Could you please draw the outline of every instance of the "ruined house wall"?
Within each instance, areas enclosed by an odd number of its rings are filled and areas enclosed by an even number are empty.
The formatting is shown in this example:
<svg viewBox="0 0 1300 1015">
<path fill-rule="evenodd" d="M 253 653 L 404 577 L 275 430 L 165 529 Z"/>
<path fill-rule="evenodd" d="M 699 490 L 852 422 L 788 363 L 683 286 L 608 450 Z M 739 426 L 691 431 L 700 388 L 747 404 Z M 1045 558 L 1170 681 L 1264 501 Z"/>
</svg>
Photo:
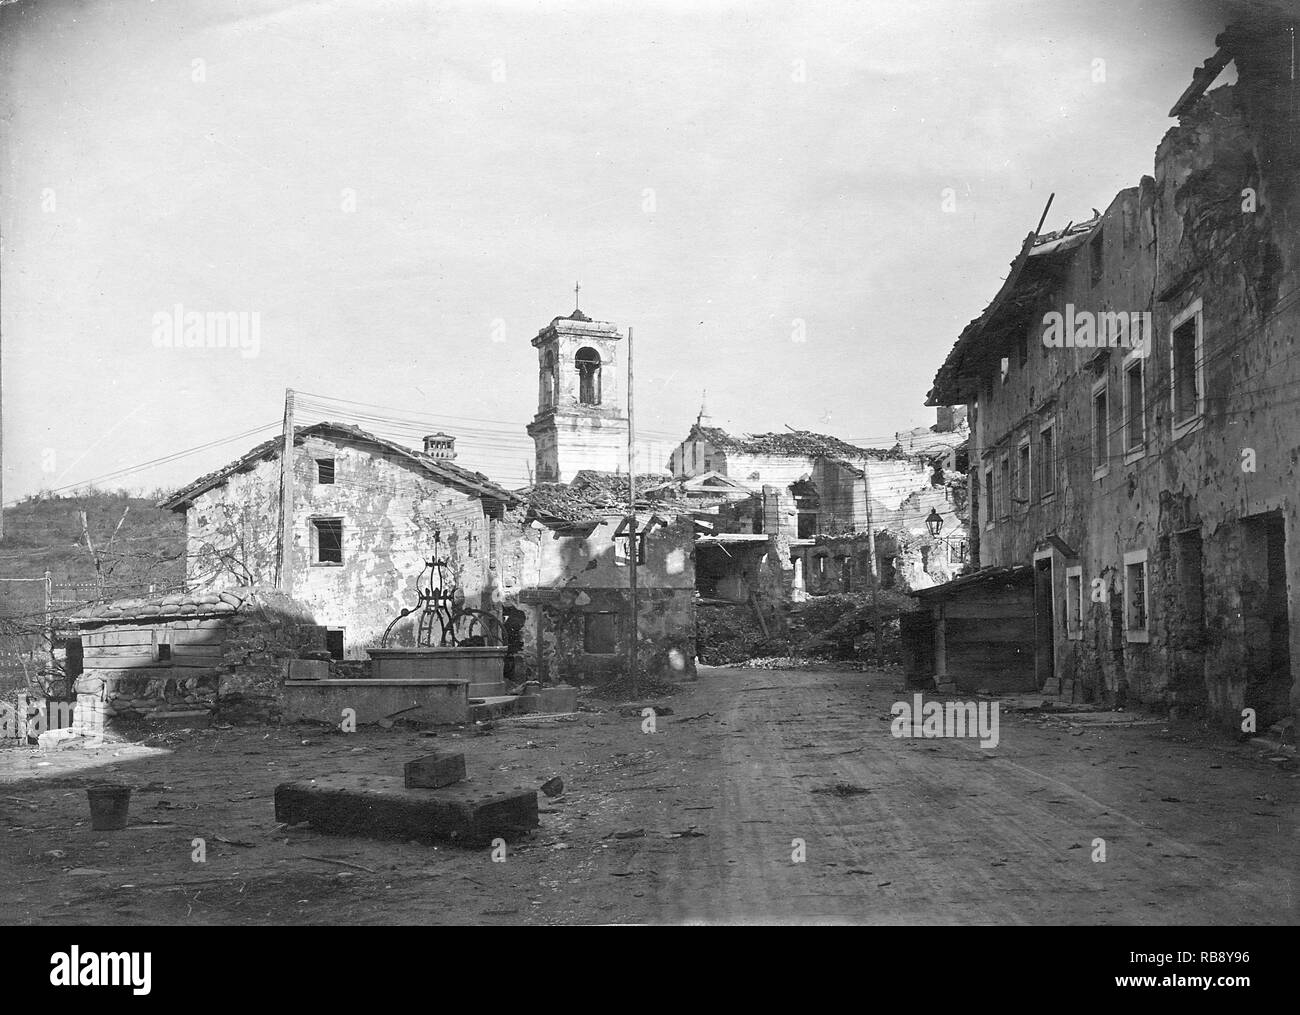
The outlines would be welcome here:
<svg viewBox="0 0 1300 1015">
<path fill-rule="evenodd" d="M 1056 418 L 1060 462 L 1056 494 L 992 519 L 982 511 L 982 565 L 1027 562 L 1049 532 L 1079 552 L 1074 561 L 1053 550 L 1056 675 L 1108 700 L 1204 704 L 1227 725 L 1238 723 L 1243 706 L 1275 708 L 1278 697 L 1297 710 L 1297 683 L 1250 691 L 1252 667 L 1258 671 L 1258 618 L 1251 615 L 1262 579 L 1260 537 L 1242 519 L 1277 510 L 1285 523 L 1292 673 L 1300 659 L 1300 631 L 1295 606 L 1300 580 L 1300 471 L 1294 393 L 1300 380 L 1294 349 L 1300 330 L 1300 306 L 1286 300 L 1300 281 L 1297 249 L 1300 221 L 1294 165 L 1269 164 L 1268 147 L 1285 129 L 1273 104 L 1240 66 L 1241 84 L 1212 91 L 1166 135 L 1157 152 L 1155 178 L 1120 194 L 1102 218 L 1103 278 L 1093 287 L 1088 246 L 1080 247 L 1063 282 L 1038 309 L 1151 310 L 1156 345 L 1144 364 L 1146 446 L 1141 453 L 1126 457 L 1122 443 L 1124 350 L 1046 349 L 1039 312 L 1029 327 L 1029 362 L 1021 374 L 1010 346 L 1012 381 L 1002 386 L 995 376 L 983 388 L 976 430 L 976 483 L 983 484 L 983 468 L 1050 417 Z M 1171 404 L 1171 324 L 1199 299 L 1203 310 L 1205 409 L 1198 425 L 1174 433 Z M 1124 554 L 1143 550 L 1148 553 L 1148 641 L 1130 640 L 1123 628 Z M 1108 379 L 1111 439 L 1108 468 L 1095 478 L 1090 440 L 1093 382 Z M 1064 631 L 1065 567 L 1080 565 L 1085 589 L 1083 629 L 1076 639 Z M 1189 573 L 1178 538 L 1190 532 L 1204 554 L 1194 577 L 1203 581 L 1203 598 L 1178 577 Z M 1245 187 L 1258 196 L 1254 211 L 1243 210 Z M 1187 620 L 1203 604 L 1205 627 Z M 1254 471 L 1242 469 L 1245 449 L 1252 451 Z M 1090 595 L 1094 579 L 1101 579 L 1100 602 Z"/>
<path fill-rule="evenodd" d="M 346 658 L 363 658 L 403 607 L 414 606 L 416 578 L 433 551 L 432 533 L 440 531 L 455 575 L 470 606 L 491 603 L 494 569 L 490 558 L 491 524 L 478 498 L 446 487 L 389 453 L 357 443 L 311 438 L 294 448 L 295 489 L 291 595 L 311 608 L 320 625 L 343 628 Z M 274 582 L 279 512 L 279 458 L 275 455 L 196 498 L 186 517 L 190 583 L 217 589 Z M 314 518 L 343 518 L 343 564 L 312 563 Z M 323 457 L 335 460 L 335 483 L 318 484 L 316 462 Z M 414 621 L 399 625 L 389 645 L 414 644 Z"/>
<path fill-rule="evenodd" d="M 527 616 L 520 669 L 529 676 L 549 682 L 595 683 L 626 673 L 630 614 L 630 570 L 625 558 L 625 542 L 613 539 L 622 517 L 613 515 L 593 525 L 589 534 L 562 532 L 507 519 L 501 590 L 503 602 L 523 608 Z M 641 673 L 673 679 L 694 677 L 694 606 L 695 584 L 693 522 L 686 515 L 652 531 L 646 538 L 646 560 L 638 566 L 638 658 Z M 616 614 L 618 628 L 611 652 L 587 652 L 587 613 Z M 641 527 L 650 520 L 648 515 L 638 520 Z"/>
</svg>

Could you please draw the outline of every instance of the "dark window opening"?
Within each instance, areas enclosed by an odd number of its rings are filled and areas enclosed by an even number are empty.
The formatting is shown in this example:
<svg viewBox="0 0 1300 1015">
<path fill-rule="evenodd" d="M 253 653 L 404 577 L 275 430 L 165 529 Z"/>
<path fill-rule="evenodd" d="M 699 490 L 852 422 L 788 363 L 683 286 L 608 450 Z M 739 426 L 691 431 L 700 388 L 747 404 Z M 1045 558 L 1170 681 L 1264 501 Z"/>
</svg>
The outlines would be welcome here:
<svg viewBox="0 0 1300 1015">
<path fill-rule="evenodd" d="M 1041 431 L 1040 458 L 1041 463 L 1040 476 L 1040 496 L 1044 497 L 1055 492 L 1055 464 L 1054 427 L 1050 426 Z"/>
<path fill-rule="evenodd" d="M 1125 450 L 1130 452 L 1142 449 L 1145 443 L 1144 420 L 1144 399 L 1142 366 L 1140 359 L 1128 368 L 1126 374 L 1126 402 L 1127 416 L 1125 426 Z"/>
<path fill-rule="evenodd" d="M 1017 354 L 1018 358 L 1018 367 L 1025 367 L 1028 357 L 1028 336 L 1027 332 L 1022 332 L 1018 340 Z"/>
<path fill-rule="evenodd" d="M 1192 317 L 1177 328 L 1173 335 L 1173 374 L 1172 381 L 1174 406 L 1173 423 L 1178 424 L 1197 416 L 1201 394 L 1198 385 L 1196 355 L 1196 318 Z"/>
<path fill-rule="evenodd" d="M 619 614 L 610 612 L 592 612 L 584 615 L 584 652 L 591 654 L 613 654 L 617 651 L 619 628 Z"/>
<path fill-rule="evenodd" d="M 326 647 L 332 659 L 339 660 L 344 660 L 344 629 L 340 628 L 333 628 L 327 630 L 325 635 Z"/>
<path fill-rule="evenodd" d="M 341 519 L 319 519 L 313 521 L 315 550 L 314 563 L 325 564 L 342 564 L 342 546 L 343 524 Z"/>
<path fill-rule="evenodd" d="M 334 459 L 317 459 L 317 480 L 318 484 L 326 485 L 335 483 L 335 463 Z"/>
<path fill-rule="evenodd" d="M 601 405 L 601 363 L 600 354 L 594 349 L 585 346 L 575 354 L 575 365 L 579 378 L 579 403 L 587 405 Z"/>
<path fill-rule="evenodd" d="M 172 645 L 163 643 L 158 645 L 158 661 L 163 662 L 172 660 Z"/>
<path fill-rule="evenodd" d="M 1109 464 L 1109 422 L 1107 389 L 1103 387 L 1093 395 L 1093 469 L 1099 469 Z"/>
</svg>

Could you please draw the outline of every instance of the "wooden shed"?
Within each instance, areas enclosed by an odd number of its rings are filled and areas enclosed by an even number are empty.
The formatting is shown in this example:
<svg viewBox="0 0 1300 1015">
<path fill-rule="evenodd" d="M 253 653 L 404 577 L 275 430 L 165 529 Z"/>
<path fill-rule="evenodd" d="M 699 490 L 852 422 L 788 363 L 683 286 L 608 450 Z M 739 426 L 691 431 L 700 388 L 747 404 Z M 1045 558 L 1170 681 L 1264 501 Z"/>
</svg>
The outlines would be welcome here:
<svg viewBox="0 0 1300 1015">
<path fill-rule="evenodd" d="M 1035 667 L 1035 623 L 1032 567 L 1027 565 L 986 568 L 950 582 L 908 593 L 919 600 L 921 616 L 903 632 L 915 642 L 904 653 L 909 665 L 908 679 L 916 684 L 931 675 L 938 686 L 955 685 L 958 690 L 971 693 L 984 689 L 996 692 L 1033 691 L 1038 689 Z M 932 669 L 929 674 L 919 672 L 924 668 Z M 930 646 L 919 643 L 931 638 Z"/>
</svg>

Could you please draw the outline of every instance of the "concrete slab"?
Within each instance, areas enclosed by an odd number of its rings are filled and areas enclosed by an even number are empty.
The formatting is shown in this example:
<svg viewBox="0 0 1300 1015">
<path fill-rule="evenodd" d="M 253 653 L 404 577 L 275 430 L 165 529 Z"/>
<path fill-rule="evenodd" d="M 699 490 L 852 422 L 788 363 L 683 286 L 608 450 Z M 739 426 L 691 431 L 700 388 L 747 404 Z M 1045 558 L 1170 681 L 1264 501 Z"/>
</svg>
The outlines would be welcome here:
<svg viewBox="0 0 1300 1015">
<path fill-rule="evenodd" d="M 467 783 L 436 789 L 407 788 L 399 777 L 342 774 L 278 785 L 275 792 L 275 818 L 290 825 L 309 820 L 314 828 L 329 834 L 351 834 L 383 839 L 450 840 L 463 845 L 486 845 L 494 838 L 515 839 L 538 826 L 537 791 L 517 787 L 506 789 Z"/>
</svg>

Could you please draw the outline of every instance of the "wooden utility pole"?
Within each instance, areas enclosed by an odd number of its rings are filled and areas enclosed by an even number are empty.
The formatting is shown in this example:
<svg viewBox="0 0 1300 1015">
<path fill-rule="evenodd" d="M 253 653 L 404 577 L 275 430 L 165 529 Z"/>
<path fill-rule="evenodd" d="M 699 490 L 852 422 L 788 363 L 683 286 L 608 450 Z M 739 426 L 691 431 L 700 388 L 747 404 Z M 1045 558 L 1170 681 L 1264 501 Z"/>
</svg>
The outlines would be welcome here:
<svg viewBox="0 0 1300 1015">
<path fill-rule="evenodd" d="M 630 598 L 629 645 L 629 674 L 632 698 L 638 697 L 638 577 L 637 570 L 639 550 L 637 534 L 636 501 L 635 437 L 633 391 L 633 329 L 629 326 L 627 352 L 627 403 L 628 407 L 629 525 L 628 531 Z"/>
<path fill-rule="evenodd" d="M 294 504 L 293 459 L 294 427 L 294 391 L 286 388 L 281 459 L 281 527 L 277 565 L 277 588 L 288 595 L 292 590 L 292 559 Z"/>
<path fill-rule="evenodd" d="M 868 542 L 868 562 L 871 578 L 872 610 L 876 635 L 876 659 L 878 667 L 883 664 L 883 635 L 878 595 L 879 583 L 871 505 L 872 492 L 870 473 L 870 459 L 864 463 L 866 515 Z"/>
</svg>

